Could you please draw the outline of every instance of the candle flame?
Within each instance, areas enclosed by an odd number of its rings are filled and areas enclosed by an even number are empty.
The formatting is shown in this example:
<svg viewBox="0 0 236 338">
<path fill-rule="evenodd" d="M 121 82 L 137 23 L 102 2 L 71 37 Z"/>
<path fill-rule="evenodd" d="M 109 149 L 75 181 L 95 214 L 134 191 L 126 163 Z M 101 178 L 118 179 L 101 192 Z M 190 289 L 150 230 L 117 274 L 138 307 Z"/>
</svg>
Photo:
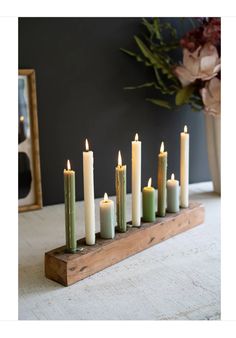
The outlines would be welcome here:
<svg viewBox="0 0 236 338">
<path fill-rule="evenodd" d="M 148 187 L 151 187 L 152 183 L 152 178 L 150 177 L 148 181 Z"/>
<path fill-rule="evenodd" d="M 139 140 L 138 135 L 138 133 L 136 133 L 135 136 L 135 141 L 138 141 Z"/>
<path fill-rule="evenodd" d="M 23 122 L 24 120 L 24 116 L 22 114 L 20 117 L 20 121 Z"/>
<path fill-rule="evenodd" d="M 104 202 L 107 202 L 108 200 L 108 196 L 106 192 L 104 195 Z"/>
<path fill-rule="evenodd" d="M 161 143 L 160 152 L 163 153 L 164 151 L 164 142 Z"/>
<path fill-rule="evenodd" d="M 188 131 L 186 124 L 184 127 L 184 133 L 187 133 Z"/>
<path fill-rule="evenodd" d="M 87 138 L 85 141 L 85 147 L 86 151 L 89 151 L 89 144 Z"/>
<path fill-rule="evenodd" d="M 71 165 L 69 160 L 67 160 L 67 170 L 71 170 Z"/>
<path fill-rule="evenodd" d="M 89 151 L 89 146 L 88 139 L 86 139 L 85 142 L 85 150 L 88 151 Z"/>
<path fill-rule="evenodd" d="M 171 175 L 171 180 L 175 180 L 175 176 L 173 172 Z"/>
<path fill-rule="evenodd" d="M 118 165 L 121 166 L 122 166 L 122 160 L 121 153 L 119 150 L 118 155 Z"/>
</svg>

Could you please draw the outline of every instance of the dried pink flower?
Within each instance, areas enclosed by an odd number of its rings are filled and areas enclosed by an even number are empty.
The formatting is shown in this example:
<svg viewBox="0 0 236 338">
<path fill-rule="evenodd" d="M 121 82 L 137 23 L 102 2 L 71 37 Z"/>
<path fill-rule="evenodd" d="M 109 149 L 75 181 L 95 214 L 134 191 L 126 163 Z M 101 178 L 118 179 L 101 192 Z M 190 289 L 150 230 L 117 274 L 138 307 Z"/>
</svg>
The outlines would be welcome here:
<svg viewBox="0 0 236 338">
<path fill-rule="evenodd" d="M 220 59 L 216 47 L 209 43 L 206 43 L 203 47 L 199 46 L 192 54 L 188 49 L 183 49 L 183 66 L 177 66 L 174 70 L 175 75 L 178 77 L 184 87 L 188 85 L 198 79 L 200 79 L 204 81 L 209 80 L 217 75 L 220 70 L 221 65 L 220 64 Z"/>
<path fill-rule="evenodd" d="M 200 90 L 200 91 L 205 108 L 205 112 L 208 114 L 215 116 L 220 116 L 221 112 L 221 82 L 217 77 L 213 77 L 210 81 L 206 83 L 205 87 Z"/>
</svg>

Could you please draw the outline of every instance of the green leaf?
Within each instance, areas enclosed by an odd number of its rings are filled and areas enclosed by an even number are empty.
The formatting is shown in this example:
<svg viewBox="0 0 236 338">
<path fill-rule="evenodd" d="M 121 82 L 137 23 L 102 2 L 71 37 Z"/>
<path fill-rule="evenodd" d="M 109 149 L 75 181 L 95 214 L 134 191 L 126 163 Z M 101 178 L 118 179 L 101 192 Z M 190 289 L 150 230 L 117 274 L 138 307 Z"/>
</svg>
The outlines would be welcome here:
<svg viewBox="0 0 236 338">
<path fill-rule="evenodd" d="M 149 82 L 151 83 L 146 83 L 136 86 L 132 86 L 124 87 L 124 89 L 128 90 L 139 89 L 149 87 L 155 87 L 156 89 L 160 89 L 160 87 L 154 82 Z"/>
<path fill-rule="evenodd" d="M 135 53 L 130 51 L 123 48 L 120 48 L 120 50 L 127 54 L 131 56 L 136 56 L 136 54 Z"/>
<path fill-rule="evenodd" d="M 156 59 L 155 57 L 149 49 L 143 42 L 143 41 L 136 36 L 134 36 L 134 38 L 138 46 L 142 52 L 145 57 L 149 59 L 152 64 L 156 64 Z"/>
<path fill-rule="evenodd" d="M 165 90 L 167 90 L 167 88 L 160 76 L 160 75 L 157 68 L 154 68 L 154 71 L 158 82 L 161 87 Z"/>
<path fill-rule="evenodd" d="M 175 102 L 177 106 L 185 104 L 189 102 L 190 97 L 192 94 L 194 90 L 194 86 L 193 85 L 189 85 L 189 86 L 184 87 L 179 90 L 176 95 Z"/>
<path fill-rule="evenodd" d="M 119 49 L 130 56 L 134 57 L 139 62 L 147 62 L 144 60 L 137 54 L 128 50 L 121 48 Z"/>
<path fill-rule="evenodd" d="M 158 55 L 151 52 L 151 51 L 141 39 L 136 36 L 134 36 L 134 38 L 138 46 L 143 54 L 150 62 L 152 66 L 161 69 L 163 74 L 167 74 L 169 78 L 173 77 L 172 71 L 171 71 L 170 67 L 166 61 L 166 56 L 161 57 L 161 55 Z"/>
<path fill-rule="evenodd" d="M 156 105 L 169 109 L 173 108 L 172 107 L 168 101 L 158 99 L 146 98 L 146 101 L 150 102 Z"/>
<path fill-rule="evenodd" d="M 152 24 L 146 19 L 144 18 L 142 19 L 143 23 L 151 35 L 152 37 L 153 33 L 153 28 Z"/>
<path fill-rule="evenodd" d="M 156 90 L 161 91 L 162 94 L 165 95 L 172 95 L 177 91 L 173 89 L 173 86 L 169 86 L 169 87 L 165 89 L 166 88 L 161 87 L 155 82 L 151 82 L 149 83 L 145 83 L 140 85 L 134 86 L 128 86 L 123 88 L 124 90 L 128 90 L 141 89 L 147 87 L 154 87 Z"/>
<path fill-rule="evenodd" d="M 158 18 L 154 18 L 153 21 L 154 30 L 157 40 L 158 38 L 161 42 L 162 40 L 162 39 L 161 35 L 159 22 Z"/>
<path fill-rule="evenodd" d="M 177 49 L 179 46 L 179 41 L 175 42 L 163 45 L 157 46 L 152 46 L 152 49 L 156 52 L 169 52 L 169 51 Z"/>
</svg>

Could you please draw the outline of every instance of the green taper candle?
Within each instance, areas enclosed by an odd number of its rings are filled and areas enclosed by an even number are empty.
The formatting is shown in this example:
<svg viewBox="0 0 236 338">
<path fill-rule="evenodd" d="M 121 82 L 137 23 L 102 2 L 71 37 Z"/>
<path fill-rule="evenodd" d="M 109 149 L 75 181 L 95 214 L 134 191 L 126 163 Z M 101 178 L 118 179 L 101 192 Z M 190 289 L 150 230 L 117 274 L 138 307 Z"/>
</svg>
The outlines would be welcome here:
<svg viewBox="0 0 236 338">
<path fill-rule="evenodd" d="M 116 202 L 117 222 L 117 227 L 119 232 L 126 232 L 127 227 L 126 218 L 126 165 L 122 165 L 122 160 L 120 151 L 119 150 L 118 157 L 118 164 L 116 168 Z"/>
<path fill-rule="evenodd" d="M 164 144 L 162 141 L 160 149 L 160 153 L 158 156 L 158 205 L 158 209 L 157 213 L 159 217 L 164 217 L 166 213 L 166 196 L 167 198 L 166 191 L 166 187 L 167 167 L 167 152 L 164 152 Z"/>
<path fill-rule="evenodd" d="M 155 216 L 155 205 L 156 207 L 155 200 L 155 190 L 151 185 L 152 181 L 151 177 L 148 182 L 148 186 L 144 187 L 143 190 L 142 194 L 143 212 L 143 221 L 146 222 L 154 222 L 156 217 Z"/>
<path fill-rule="evenodd" d="M 75 172 L 71 169 L 70 165 L 70 161 L 68 159 L 67 164 L 67 169 L 64 169 L 64 188 L 65 210 L 65 222 L 66 244 L 66 248 L 68 252 L 72 252 L 72 253 L 76 252 L 77 246 L 76 236 L 75 225 Z"/>
<path fill-rule="evenodd" d="M 176 178 L 175 177 L 173 173 L 171 176 L 171 179 L 167 181 L 167 211 L 171 213 L 175 213 L 179 211 L 180 200 L 179 199 L 179 181 L 174 179 Z"/>
<path fill-rule="evenodd" d="M 108 199 L 108 197 L 107 193 L 104 194 L 104 198 L 100 203 L 100 234 L 101 238 L 108 239 L 113 239 L 115 235 L 115 226 L 114 222 L 115 218 L 114 209 L 114 203 L 112 200 Z"/>
</svg>

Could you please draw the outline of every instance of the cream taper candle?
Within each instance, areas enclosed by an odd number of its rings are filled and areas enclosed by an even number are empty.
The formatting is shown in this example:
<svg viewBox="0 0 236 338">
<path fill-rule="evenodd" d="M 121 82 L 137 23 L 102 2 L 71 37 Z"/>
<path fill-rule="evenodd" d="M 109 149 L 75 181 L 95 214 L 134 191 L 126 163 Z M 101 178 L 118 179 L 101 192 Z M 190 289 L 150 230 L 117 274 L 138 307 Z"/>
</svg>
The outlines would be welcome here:
<svg viewBox="0 0 236 338">
<path fill-rule="evenodd" d="M 184 208 L 188 207 L 189 205 L 189 135 L 187 131 L 187 126 L 184 127 L 184 132 L 181 132 L 180 137 L 180 206 Z"/>
<path fill-rule="evenodd" d="M 84 192 L 84 202 L 85 224 L 85 229 L 86 245 L 95 245 L 95 212 L 94 189 L 94 163 L 93 152 L 89 148 L 88 142 L 86 138 L 85 145 L 87 150 L 83 154 L 83 170 Z"/>
<path fill-rule="evenodd" d="M 141 222 L 141 143 L 138 139 L 138 134 L 136 133 L 134 142 L 133 140 L 132 143 L 132 225 L 135 226 L 140 226 Z"/>
<path fill-rule="evenodd" d="M 158 216 L 163 217 L 166 215 L 166 189 L 167 169 L 167 152 L 164 151 L 164 144 L 162 141 L 160 149 L 160 152 L 158 156 L 158 208 L 157 212 Z"/>
</svg>

